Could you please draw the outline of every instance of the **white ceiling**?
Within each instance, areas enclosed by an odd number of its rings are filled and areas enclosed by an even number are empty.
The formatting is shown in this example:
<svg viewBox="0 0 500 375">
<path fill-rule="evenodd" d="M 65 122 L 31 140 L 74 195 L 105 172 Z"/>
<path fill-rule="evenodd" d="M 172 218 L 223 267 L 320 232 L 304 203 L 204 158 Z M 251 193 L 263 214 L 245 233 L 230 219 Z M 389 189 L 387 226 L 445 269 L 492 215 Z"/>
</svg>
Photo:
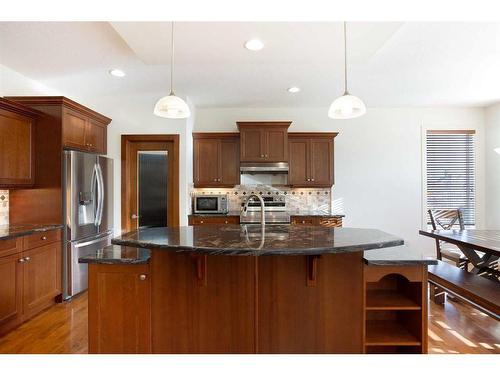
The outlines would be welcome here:
<svg viewBox="0 0 500 375">
<path fill-rule="evenodd" d="M 176 51 L 175 90 L 178 95 L 188 96 L 197 107 L 315 107 L 326 106 L 343 91 L 343 52 L 341 23 L 258 23 L 188 22 L 176 24 Z M 434 106 L 452 105 L 483 106 L 500 100 L 500 23 L 382 23 L 348 23 L 348 44 L 351 93 L 360 96 L 369 107 Z M 0 63 L 57 90 L 78 97 L 93 96 L 162 96 L 169 91 L 170 24 L 150 22 L 65 22 L 57 23 L 35 22 L 0 22 Z M 256 36 L 265 42 L 263 51 L 253 52 L 243 49 L 243 42 Z M 127 76 L 122 79 L 111 77 L 107 71 L 115 66 L 125 70 Z M 291 86 L 298 86 L 303 90 L 294 96 L 285 90 Z"/>
</svg>

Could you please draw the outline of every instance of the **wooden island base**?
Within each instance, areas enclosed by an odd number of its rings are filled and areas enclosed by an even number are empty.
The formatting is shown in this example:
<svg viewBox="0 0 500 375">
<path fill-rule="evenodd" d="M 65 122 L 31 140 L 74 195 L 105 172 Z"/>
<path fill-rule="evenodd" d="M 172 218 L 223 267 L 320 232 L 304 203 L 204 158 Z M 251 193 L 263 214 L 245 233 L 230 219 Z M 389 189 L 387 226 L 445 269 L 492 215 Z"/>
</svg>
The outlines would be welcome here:
<svg viewBox="0 0 500 375">
<path fill-rule="evenodd" d="M 365 266 L 362 251 L 318 256 L 241 256 L 205 255 L 194 252 L 178 253 L 154 248 L 148 265 L 90 264 L 89 295 L 89 353 L 427 353 L 426 265 Z"/>
</svg>

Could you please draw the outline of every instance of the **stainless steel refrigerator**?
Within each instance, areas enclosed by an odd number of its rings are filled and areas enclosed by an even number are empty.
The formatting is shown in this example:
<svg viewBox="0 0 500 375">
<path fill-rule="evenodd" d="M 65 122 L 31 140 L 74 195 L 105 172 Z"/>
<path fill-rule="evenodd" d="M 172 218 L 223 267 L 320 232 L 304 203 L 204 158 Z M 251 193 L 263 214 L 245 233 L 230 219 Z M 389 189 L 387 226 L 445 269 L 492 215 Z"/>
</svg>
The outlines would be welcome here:
<svg viewBox="0 0 500 375">
<path fill-rule="evenodd" d="M 73 151 L 64 151 L 64 191 L 63 204 L 65 223 L 63 262 L 63 293 L 64 299 L 68 299 L 88 288 L 88 265 L 77 263 L 80 257 L 93 253 L 110 244 L 113 233 L 113 160 L 105 157 L 83 152 Z"/>
</svg>

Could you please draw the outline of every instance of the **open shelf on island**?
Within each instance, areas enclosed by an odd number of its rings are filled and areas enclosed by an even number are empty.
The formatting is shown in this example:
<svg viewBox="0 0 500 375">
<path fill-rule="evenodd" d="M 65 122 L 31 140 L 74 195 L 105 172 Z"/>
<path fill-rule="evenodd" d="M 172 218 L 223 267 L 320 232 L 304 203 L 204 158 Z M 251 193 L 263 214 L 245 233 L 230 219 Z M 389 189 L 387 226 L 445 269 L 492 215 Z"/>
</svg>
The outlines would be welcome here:
<svg viewBox="0 0 500 375">
<path fill-rule="evenodd" d="M 409 297 L 399 291 L 395 290 L 380 290 L 375 289 L 371 290 L 367 290 L 366 297 L 366 310 L 421 310 L 421 306 Z"/>
<path fill-rule="evenodd" d="M 366 339 L 365 346 L 420 346 L 421 344 L 420 340 L 411 333 L 405 326 L 405 325 L 397 321 L 391 320 L 372 321 L 368 320 L 366 326 Z"/>
</svg>

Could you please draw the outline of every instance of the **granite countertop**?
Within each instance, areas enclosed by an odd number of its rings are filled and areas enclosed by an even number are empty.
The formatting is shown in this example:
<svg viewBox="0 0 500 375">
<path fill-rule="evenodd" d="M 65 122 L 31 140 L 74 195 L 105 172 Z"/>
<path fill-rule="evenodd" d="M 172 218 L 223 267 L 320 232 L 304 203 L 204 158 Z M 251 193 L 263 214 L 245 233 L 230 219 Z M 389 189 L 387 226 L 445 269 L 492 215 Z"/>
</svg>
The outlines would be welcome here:
<svg viewBox="0 0 500 375">
<path fill-rule="evenodd" d="M 252 256 L 271 255 L 315 255 L 331 253 L 355 252 L 401 245 L 405 242 L 399 238 L 376 229 L 340 228 L 313 227 L 286 225 L 267 225 L 263 235 L 261 225 L 229 225 L 215 225 L 153 228 L 141 229 L 124 234 L 112 240 L 113 244 L 133 247 L 163 249 L 177 252 L 194 251 L 214 255 L 248 255 Z"/>
<path fill-rule="evenodd" d="M 341 218 L 346 216 L 344 214 L 336 213 L 327 210 L 288 210 L 287 213 L 291 216 L 311 216 L 327 218 Z M 230 211 L 226 214 L 196 214 L 194 213 L 190 216 L 203 217 L 213 217 L 240 216 L 240 211 Z"/>
<path fill-rule="evenodd" d="M 144 264 L 149 262 L 150 256 L 150 250 L 141 248 L 120 246 L 116 245 L 110 245 L 92 254 L 79 258 L 79 263 L 115 264 Z"/>
<path fill-rule="evenodd" d="M 341 218 L 345 217 L 345 214 L 337 213 L 333 212 L 329 210 L 289 210 L 288 213 L 292 216 L 311 216 L 327 218 Z"/>
<path fill-rule="evenodd" d="M 226 214 L 205 213 L 193 213 L 189 216 L 204 217 L 219 217 L 236 216 L 240 217 L 240 211 L 238 210 L 232 210 L 234 211 L 230 211 Z"/>
<path fill-rule="evenodd" d="M 0 240 L 4 240 L 23 236 L 32 234 L 37 232 L 41 232 L 54 230 L 63 228 L 64 226 L 61 224 L 39 224 L 35 225 L 29 224 L 22 224 L 20 225 L 0 225 Z"/>
<path fill-rule="evenodd" d="M 389 247 L 366 252 L 364 254 L 364 258 L 365 264 L 370 265 L 388 266 L 391 265 L 428 265 L 437 264 L 437 260 L 424 257 L 422 253 L 405 245 L 400 246 Z"/>
</svg>

